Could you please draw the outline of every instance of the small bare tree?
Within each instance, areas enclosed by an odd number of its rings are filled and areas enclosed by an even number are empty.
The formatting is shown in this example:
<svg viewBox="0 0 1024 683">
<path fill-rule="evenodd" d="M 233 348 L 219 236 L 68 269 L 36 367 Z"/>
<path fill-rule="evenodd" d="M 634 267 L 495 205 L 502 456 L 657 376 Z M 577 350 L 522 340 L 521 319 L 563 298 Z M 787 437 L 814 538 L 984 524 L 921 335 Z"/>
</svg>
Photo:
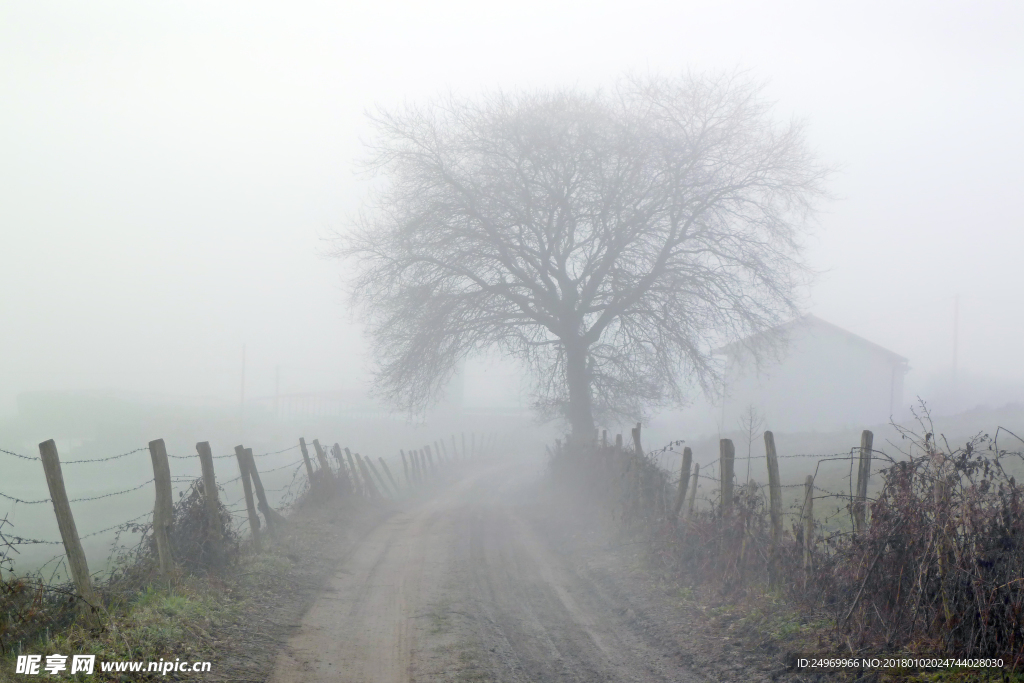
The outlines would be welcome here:
<svg viewBox="0 0 1024 683">
<path fill-rule="evenodd" d="M 688 384 L 712 391 L 719 371 L 712 352 L 720 343 L 766 330 L 796 312 L 796 295 L 803 273 L 800 239 L 828 172 L 808 152 L 800 123 L 776 123 L 757 85 L 737 75 L 688 75 L 678 78 L 629 79 L 609 91 L 590 93 L 572 90 L 491 95 L 473 100 L 445 97 L 428 106 L 377 112 L 369 169 L 382 179 L 350 231 L 337 234 L 334 254 L 352 264 L 352 302 L 364 312 L 378 365 L 377 392 L 404 409 L 421 409 L 438 399 L 459 360 L 488 347 L 522 361 L 533 373 L 537 406 L 567 418 L 574 433 L 592 435 L 596 416 L 639 418 L 646 406 L 683 402 Z"/>
<path fill-rule="evenodd" d="M 746 482 L 749 484 L 752 458 L 752 446 L 765 424 L 765 420 L 753 404 L 748 404 L 746 409 L 739 419 L 739 425 L 747 439 L 747 467 Z"/>
</svg>

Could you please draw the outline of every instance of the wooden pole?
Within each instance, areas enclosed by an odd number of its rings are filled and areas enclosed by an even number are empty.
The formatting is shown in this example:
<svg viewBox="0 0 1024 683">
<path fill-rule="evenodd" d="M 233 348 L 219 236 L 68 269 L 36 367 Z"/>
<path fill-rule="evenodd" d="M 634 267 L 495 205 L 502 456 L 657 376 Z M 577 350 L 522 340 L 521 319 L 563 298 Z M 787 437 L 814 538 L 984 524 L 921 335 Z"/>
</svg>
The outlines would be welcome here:
<svg viewBox="0 0 1024 683">
<path fill-rule="evenodd" d="M 367 466 L 364 460 L 359 453 L 355 453 L 355 458 L 360 468 L 364 482 L 364 486 L 370 497 L 381 498 L 382 496 L 374 482 Z"/>
<path fill-rule="evenodd" d="M 251 481 L 244 446 L 240 445 L 235 447 L 236 459 L 238 463 L 247 511 L 253 542 L 254 549 L 258 552 L 262 551 L 262 546 L 260 536 L 260 522 L 254 501 Z"/>
<path fill-rule="evenodd" d="M 643 456 L 644 454 L 641 443 L 641 424 L 639 421 L 635 428 L 631 429 L 636 455 Z"/>
<path fill-rule="evenodd" d="M 79 596 L 92 607 L 99 606 L 92 585 L 86 558 L 71 510 L 64 483 L 58 452 L 54 440 L 48 440 L 39 444 L 39 450 L 46 480 L 62 540 L 68 561 L 69 568 Z"/>
<path fill-rule="evenodd" d="M 203 490 L 207 521 L 207 543 L 215 565 L 223 564 L 224 556 L 222 522 L 220 517 L 219 496 L 216 482 L 213 458 L 209 442 L 198 442 L 196 448 L 202 469 Z"/>
<path fill-rule="evenodd" d="M 411 483 L 409 468 L 404 449 L 400 449 L 400 451 L 405 479 L 406 484 L 407 488 Z"/>
<path fill-rule="evenodd" d="M 378 457 L 379 461 L 397 497 L 399 491 L 399 487 L 388 466 L 386 462 L 382 457 Z"/>
<path fill-rule="evenodd" d="M 364 460 L 375 478 L 376 482 L 379 482 L 379 488 L 383 496 L 384 495 L 391 495 L 390 491 L 383 478 L 374 465 L 371 457 L 367 456 Z"/>
<path fill-rule="evenodd" d="M 319 443 L 318 439 L 314 439 L 313 443 L 318 461 L 322 471 L 324 472 L 324 477 L 331 477 L 332 475 L 328 460 L 327 459 L 323 449 Z"/>
<path fill-rule="evenodd" d="M 778 559 L 783 527 L 782 520 L 782 496 L 777 453 L 773 433 L 765 430 L 764 436 L 769 484 L 771 532 L 771 541 L 769 563 L 769 587 L 777 587 L 779 583 L 778 566 Z"/>
<path fill-rule="evenodd" d="M 677 519 L 683 506 L 685 499 L 689 483 L 692 458 L 692 452 L 690 447 L 684 447 L 682 458 L 681 472 L 676 501 L 674 506 L 672 520 Z"/>
<path fill-rule="evenodd" d="M 733 442 L 729 439 L 720 439 L 720 468 L 721 490 L 721 506 L 724 514 L 731 506 L 733 501 L 733 490 L 734 464 L 735 452 Z"/>
<path fill-rule="evenodd" d="M 166 578 L 170 577 L 173 567 L 173 563 L 169 532 L 173 519 L 173 497 L 168 460 L 165 445 L 161 438 L 148 443 L 153 468 L 156 493 L 155 498 L 153 532 L 157 547 L 161 575 Z"/>
<path fill-rule="evenodd" d="M 805 481 L 805 493 L 803 510 L 802 514 L 803 530 L 803 567 L 806 573 L 812 569 L 813 535 L 814 518 L 813 517 L 813 503 L 814 477 L 811 475 L 807 475 Z"/>
<path fill-rule="evenodd" d="M 873 439 L 873 433 L 865 429 L 862 433 L 857 476 L 857 485 L 854 503 L 854 520 L 856 532 L 861 533 L 866 529 L 866 509 L 867 487 L 870 476 Z"/>
<path fill-rule="evenodd" d="M 358 470 L 354 459 L 348 447 L 344 447 L 344 451 L 353 477 L 353 483 L 355 492 L 366 497 L 368 493 L 362 480 L 362 473 Z"/>
<path fill-rule="evenodd" d="M 268 531 L 274 532 L 284 525 L 286 518 L 271 507 L 266 496 L 258 471 L 251 448 L 245 448 L 245 454 L 246 462 L 258 502 L 258 508 L 262 512 L 267 523 Z"/>
<path fill-rule="evenodd" d="M 691 486 L 687 511 L 684 518 L 686 521 L 692 517 L 695 507 L 696 496 L 698 485 L 700 467 L 699 463 L 695 463 L 694 466 Z"/>
<path fill-rule="evenodd" d="M 338 474 L 339 480 L 343 493 L 347 494 L 352 492 L 352 488 L 351 479 L 343 458 L 340 446 L 337 442 L 331 447 L 331 452 L 338 464 Z"/>
<path fill-rule="evenodd" d="M 307 446 L 304 438 L 300 437 L 299 441 L 301 451 L 307 472 L 308 480 L 310 483 L 311 488 L 314 481 L 314 472 L 311 460 L 309 456 Z"/>
</svg>

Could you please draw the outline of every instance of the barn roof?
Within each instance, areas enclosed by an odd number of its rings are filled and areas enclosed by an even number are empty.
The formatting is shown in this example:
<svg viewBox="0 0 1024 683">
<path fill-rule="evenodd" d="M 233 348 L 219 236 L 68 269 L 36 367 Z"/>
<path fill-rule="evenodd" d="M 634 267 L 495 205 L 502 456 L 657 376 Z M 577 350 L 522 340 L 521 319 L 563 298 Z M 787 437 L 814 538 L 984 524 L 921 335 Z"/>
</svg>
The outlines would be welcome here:
<svg viewBox="0 0 1024 683">
<path fill-rule="evenodd" d="M 756 344 L 758 340 L 769 334 L 774 335 L 788 336 L 799 329 L 823 329 L 843 337 L 854 343 L 882 356 L 895 365 L 907 366 L 909 362 L 907 358 L 851 332 L 811 314 L 807 314 L 764 332 L 731 343 L 716 349 L 716 353 L 724 355 L 735 356 L 741 351 L 747 349 Z"/>
</svg>

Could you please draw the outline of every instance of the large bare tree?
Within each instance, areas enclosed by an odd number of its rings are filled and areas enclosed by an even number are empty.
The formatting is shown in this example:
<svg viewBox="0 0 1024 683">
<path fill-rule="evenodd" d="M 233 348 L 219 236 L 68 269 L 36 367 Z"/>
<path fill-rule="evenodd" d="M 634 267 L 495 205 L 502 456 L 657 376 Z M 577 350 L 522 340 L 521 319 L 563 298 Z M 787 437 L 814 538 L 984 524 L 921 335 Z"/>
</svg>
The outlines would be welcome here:
<svg viewBox="0 0 1024 683">
<path fill-rule="evenodd" d="M 778 123 L 758 86 L 740 75 L 686 75 L 676 78 L 627 79 L 608 91 L 565 90 L 495 94 L 470 100 L 450 96 L 421 107 L 376 112 L 369 167 L 379 181 L 351 230 L 338 233 L 335 254 L 351 264 L 351 297 L 364 313 L 378 364 L 377 385 L 380 395 L 408 410 L 422 409 L 439 397 L 459 362 L 472 353 L 495 349 L 522 362 L 534 376 L 537 405 L 568 420 L 575 434 L 592 435 L 596 418 L 636 417 L 648 406 L 684 402 L 689 386 L 713 392 L 719 371 L 712 352 L 721 343 L 761 332 L 795 313 L 805 268 L 800 243 L 828 172 L 809 152 L 799 122 Z"/>
</svg>

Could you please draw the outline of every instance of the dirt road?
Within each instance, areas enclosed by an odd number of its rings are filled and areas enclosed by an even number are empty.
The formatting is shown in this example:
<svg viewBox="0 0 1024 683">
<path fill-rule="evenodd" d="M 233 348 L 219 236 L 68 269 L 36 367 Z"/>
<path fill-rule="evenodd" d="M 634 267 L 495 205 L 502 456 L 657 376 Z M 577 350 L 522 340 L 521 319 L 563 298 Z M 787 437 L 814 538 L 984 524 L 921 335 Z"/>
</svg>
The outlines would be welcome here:
<svg viewBox="0 0 1024 683">
<path fill-rule="evenodd" d="M 402 508 L 354 547 L 277 660 L 272 680 L 277 683 L 316 681 L 383 683 L 442 681 L 577 681 L 589 683 L 608 681 L 696 681 L 705 679 L 686 666 L 674 641 L 665 637 L 616 592 L 614 585 L 594 578 L 558 540 L 537 496 L 536 476 L 520 467 L 493 465 L 479 468 L 442 488 L 435 496 Z"/>
</svg>

